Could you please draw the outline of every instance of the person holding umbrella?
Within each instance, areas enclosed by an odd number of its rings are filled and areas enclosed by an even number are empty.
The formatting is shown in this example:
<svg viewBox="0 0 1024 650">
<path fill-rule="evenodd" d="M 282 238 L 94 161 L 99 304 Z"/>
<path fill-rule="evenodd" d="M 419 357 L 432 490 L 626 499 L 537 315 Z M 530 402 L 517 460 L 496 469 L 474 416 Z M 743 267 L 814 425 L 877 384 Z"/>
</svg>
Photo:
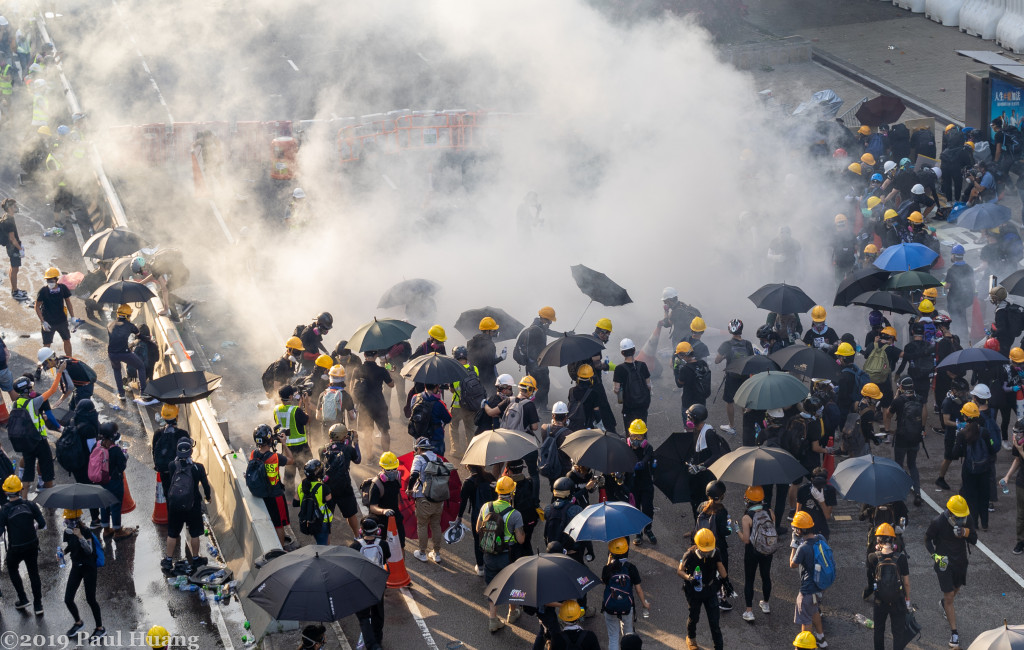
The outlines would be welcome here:
<svg viewBox="0 0 1024 650">
<path fill-rule="evenodd" d="M 603 421 L 601 412 L 600 399 L 594 386 L 594 370 L 588 363 L 577 368 L 575 385 L 570 389 L 568 397 L 568 425 L 572 430 L 589 429 L 600 426 L 606 426 Z M 614 427 L 614 415 L 610 425 Z"/>
<path fill-rule="evenodd" d="M 590 398 L 597 403 L 599 410 L 599 415 L 595 421 L 601 422 L 607 431 L 616 432 L 616 426 L 614 414 L 612 410 L 602 381 L 604 372 L 609 370 L 615 372 L 618 366 L 604 361 L 599 353 L 582 361 L 571 363 L 567 366 L 568 373 L 571 380 L 575 381 L 579 379 L 579 370 L 584 365 L 589 365 L 593 371 L 590 382 L 593 386 Z M 603 344 L 607 344 L 612 332 L 612 322 L 607 318 L 603 318 L 597 321 L 592 336 L 597 339 Z"/>
<path fill-rule="evenodd" d="M 548 394 L 550 388 L 549 369 L 545 366 L 538 365 L 537 360 L 540 353 L 547 344 L 547 338 L 551 324 L 556 321 L 556 314 L 554 309 L 548 305 L 538 310 L 538 315 L 531 324 L 518 337 L 513 353 L 515 361 L 525 367 L 528 376 L 534 378 L 536 394 L 535 402 L 545 409 L 547 408 Z"/>
<path fill-rule="evenodd" d="M 727 572 L 716 551 L 716 538 L 712 531 L 705 528 L 697 531 L 693 538 L 694 544 L 687 549 L 679 563 L 676 573 L 684 582 L 684 590 L 689 610 L 686 626 L 686 642 L 688 650 L 699 650 L 696 640 L 696 629 L 699 622 L 701 608 L 705 609 L 715 650 L 724 650 L 724 641 L 720 626 L 719 585 L 723 585 L 725 590 L 729 592 L 733 591 Z"/>
<path fill-rule="evenodd" d="M 467 341 L 468 362 L 477 368 L 481 382 L 488 387 L 493 386 L 497 375 L 496 368 L 499 363 L 507 358 L 507 347 L 502 350 L 501 354 L 497 354 L 495 341 L 499 335 L 499 327 L 494 318 L 487 316 L 480 320 L 479 327 L 480 331 Z"/>
<path fill-rule="evenodd" d="M 945 510 L 932 520 L 925 534 L 925 545 L 934 562 L 933 566 L 943 595 L 940 603 L 950 627 L 951 634 L 949 644 L 951 648 L 959 648 L 959 636 L 954 602 L 960 588 L 966 584 L 968 564 L 968 546 L 977 544 L 978 536 L 975 521 L 963 496 L 954 495 L 947 501 Z"/>
<path fill-rule="evenodd" d="M 601 580 L 605 587 L 605 593 L 602 599 L 602 611 L 604 615 L 608 637 L 607 650 L 620 650 L 620 636 L 632 634 L 636 615 L 636 599 L 645 609 L 650 607 L 641 585 L 641 577 L 635 565 L 627 560 L 629 547 L 628 539 L 623 537 L 611 540 L 608 544 L 609 553 L 608 560 L 601 574 Z M 633 594 L 635 589 L 637 600 Z"/>
<path fill-rule="evenodd" d="M 74 622 L 65 634 L 72 638 L 84 625 L 74 601 L 79 588 L 84 583 L 86 600 L 91 610 L 95 623 L 95 629 L 90 637 L 91 642 L 106 635 L 102 622 L 101 610 L 96 595 L 98 557 L 103 553 L 99 541 L 88 526 L 80 518 L 83 511 L 75 509 L 64 509 L 63 514 L 65 528 L 63 532 L 64 554 L 69 557 L 71 567 L 64 595 L 64 602 Z"/>
<path fill-rule="evenodd" d="M 388 405 L 383 392 L 383 387 L 394 388 L 395 384 L 389 371 L 377 364 L 378 351 L 374 350 L 364 351 L 364 362 L 353 374 L 352 394 L 359 408 L 359 429 L 366 439 L 370 438 L 375 425 L 379 432 L 381 452 L 390 450 L 390 424 L 388 414 Z"/>
<path fill-rule="evenodd" d="M 552 501 L 544 510 L 544 542 L 549 546 L 556 542 L 561 546 L 564 553 L 581 564 L 585 565 L 586 561 L 592 560 L 594 555 L 592 542 L 588 541 L 578 542 L 565 533 L 566 528 L 571 520 L 582 511 L 586 503 L 580 504 L 573 495 L 575 487 L 572 479 L 568 477 L 561 477 L 554 482 L 552 489 Z M 586 595 L 579 601 L 585 609 L 587 600 Z M 591 610 L 590 617 L 596 614 L 596 610 Z"/>
<path fill-rule="evenodd" d="M 511 504 L 515 489 L 515 481 L 506 475 L 498 479 L 495 488 L 497 499 L 484 505 L 476 522 L 475 528 L 480 540 L 479 544 L 484 556 L 484 573 L 485 581 L 490 583 L 500 571 L 511 563 L 511 545 L 513 541 L 521 544 L 525 542 L 526 538 L 522 516 Z M 489 632 L 494 633 L 506 625 L 498 616 L 496 606 L 493 602 L 489 600 Z M 522 615 L 522 608 L 510 605 L 507 620 L 510 625 Z"/>
<path fill-rule="evenodd" d="M 729 451 L 729 447 L 711 425 L 707 424 L 708 410 L 703 405 L 695 404 L 690 407 L 685 414 L 685 432 L 691 445 L 692 453 L 689 459 L 685 463 L 689 472 L 690 502 L 694 519 L 697 519 L 698 507 L 706 498 L 706 486 L 716 478 L 707 468 Z"/>
<path fill-rule="evenodd" d="M 362 520 L 356 537 L 349 547 L 358 551 L 375 565 L 387 570 L 390 557 L 390 549 L 388 544 L 382 543 L 382 531 L 376 520 L 371 517 L 367 517 Z M 383 596 L 377 603 L 356 613 L 359 623 L 365 646 L 368 650 L 379 650 L 383 641 L 384 623 L 384 601 Z"/>
</svg>

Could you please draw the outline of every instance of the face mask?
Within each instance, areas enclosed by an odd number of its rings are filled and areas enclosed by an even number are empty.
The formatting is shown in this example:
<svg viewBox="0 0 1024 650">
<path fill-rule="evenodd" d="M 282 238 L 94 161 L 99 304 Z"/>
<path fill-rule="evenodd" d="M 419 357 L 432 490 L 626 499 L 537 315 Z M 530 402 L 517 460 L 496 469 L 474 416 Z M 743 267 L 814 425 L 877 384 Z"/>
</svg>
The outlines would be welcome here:
<svg viewBox="0 0 1024 650">
<path fill-rule="evenodd" d="M 630 446 L 634 448 L 638 448 L 642 446 L 644 442 L 644 438 L 636 438 L 630 437 L 629 442 Z"/>
<path fill-rule="evenodd" d="M 687 430 L 693 430 L 697 427 L 696 426 L 695 422 L 690 419 L 686 419 L 686 425 Z"/>
<path fill-rule="evenodd" d="M 816 332 L 820 333 L 824 332 L 827 328 L 827 324 L 823 322 L 821 323 L 816 323 L 812 325 L 811 329 Z"/>
<path fill-rule="evenodd" d="M 47 286 L 52 289 L 56 287 L 57 285 L 57 281 L 55 280 L 47 280 Z"/>
<path fill-rule="evenodd" d="M 400 469 L 395 469 L 393 470 L 385 470 L 384 473 L 387 480 L 400 480 Z"/>
<path fill-rule="evenodd" d="M 287 358 L 290 361 L 293 363 L 297 363 L 298 362 L 295 356 L 289 354 Z"/>
</svg>

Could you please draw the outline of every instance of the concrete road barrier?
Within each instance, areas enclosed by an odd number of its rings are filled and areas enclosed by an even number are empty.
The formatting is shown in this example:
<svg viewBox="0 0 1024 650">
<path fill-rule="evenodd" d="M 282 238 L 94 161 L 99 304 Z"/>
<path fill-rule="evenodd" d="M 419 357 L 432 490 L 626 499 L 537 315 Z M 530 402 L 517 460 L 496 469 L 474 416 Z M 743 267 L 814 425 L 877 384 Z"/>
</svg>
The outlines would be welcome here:
<svg viewBox="0 0 1024 650">
<path fill-rule="evenodd" d="M 995 38 L 998 44 L 1005 48 L 1018 53 L 1024 52 L 1024 0 L 1008 0 L 1006 10 L 997 25 Z"/>
<path fill-rule="evenodd" d="M 959 26 L 959 15 L 961 9 L 964 4 L 964 0 L 926 0 L 925 5 L 925 13 L 926 17 L 945 26 L 950 26 L 955 27 Z"/>
<path fill-rule="evenodd" d="M 959 27 L 962 31 L 989 41 L 996 37 L 996 28 L 1000 19 L 1006 11 L 1007 0 L 967 0 L 960 11 L 959 20 Z"/>
</svg>

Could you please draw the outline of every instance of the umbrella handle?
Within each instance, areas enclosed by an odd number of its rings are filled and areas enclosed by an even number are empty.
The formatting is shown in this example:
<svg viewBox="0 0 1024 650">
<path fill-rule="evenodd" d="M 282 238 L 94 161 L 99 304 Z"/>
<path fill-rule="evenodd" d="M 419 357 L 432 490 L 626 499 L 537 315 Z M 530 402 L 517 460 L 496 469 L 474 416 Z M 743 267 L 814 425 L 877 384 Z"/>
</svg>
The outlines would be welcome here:
<svg viewBox="0 0 1024 650">
<path fill-rule="evenodd" d="M 574 333 L 576 331 L 582 319 L 586 312 L 589 308 L 589 306 L 593 304 L 594 300 L 592 298 L 587 306 L 586 306 L 573 329 Z"/>
</svg>

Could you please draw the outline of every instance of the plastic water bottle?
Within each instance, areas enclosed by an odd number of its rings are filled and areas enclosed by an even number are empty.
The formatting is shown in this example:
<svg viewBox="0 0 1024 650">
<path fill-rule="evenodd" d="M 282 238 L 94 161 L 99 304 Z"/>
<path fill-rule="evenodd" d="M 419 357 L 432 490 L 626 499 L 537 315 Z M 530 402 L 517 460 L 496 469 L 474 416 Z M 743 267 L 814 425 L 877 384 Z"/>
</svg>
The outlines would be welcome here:
<svg viewBox="0 0 1024 650">
<path fill-rule="evenodd" d="M 694 578 L 695 576 L 694 585 L 694 592 L 701 592 L 703 588 L 702 579 L 702 573 L 700 567 L 697 567 L 694 572 Z"/>
<path fill-rule="evenodd" d="M 86 321 L 80 318 L 73 318 L 71 321 L 72 326 L 71 331 L 76 332 L 81 325 Z"/>
<path fill-rule="evenodd" d="M 733 523 L 730 515 L 727 518 L 727 530 L 730 534 L 734 532 Z"/>
<path fill-rule="evenodd" d="M 216 572 L 209 577 L 209 581 L 212 582 L 224 578 L 226 574 L 223 569 Z"/>
<path fill-rule="evenodd" d="M 199 589 L 199 598 L 202 603 L 206 603 L 207 601 L 207 597 L 205 589 Z"/>
<path fill-rule="evenodd" d="M 197 585 L 189 583 L 181 585 L 180 590 L 184 592 L 194 592 L 199 589 Z"/>
<path fill-rule="evenodd" d="M 216 547 L 212 543 L 208 543 L 207 550 L 211 557 L 216 558 L 219 553 Z M 208 530 L 207 533 L 208 536 Z"/>
<path fill-rule="evenodd" d="M 364 637 L 361 633 L 356 644 L 356 650 L 365 650 L 365 642 Z"/>
<path fill-rule="evenodd" d="M 59 568 L 64 569 L 66 565 L 64 552 L 60 546 L 58 546 L 56 551 L 56 555 L 58 562 Z"/>
<path fill-rule="evenodd" d="M 1010 491 L 1008 485 L 1007 481 L 1004 479 L 1000 479 L 999 484 L 1001 488 L 1003 494 L 1009 494 Z"/>
<path fill-rule="evenodd" d="M 245 630 L 249 630 L 251 626 L 251 623 L 247 620 L 245 620 L 243 624 L 243 626 Z"/>
<path fill-rule="evenodd" d="M 873 629 L 874 625 L 873 621 L 862 614 L 858 613 L 855 617 L 856 621 L 860 624 L 869 629 Z"/>
</svg>

